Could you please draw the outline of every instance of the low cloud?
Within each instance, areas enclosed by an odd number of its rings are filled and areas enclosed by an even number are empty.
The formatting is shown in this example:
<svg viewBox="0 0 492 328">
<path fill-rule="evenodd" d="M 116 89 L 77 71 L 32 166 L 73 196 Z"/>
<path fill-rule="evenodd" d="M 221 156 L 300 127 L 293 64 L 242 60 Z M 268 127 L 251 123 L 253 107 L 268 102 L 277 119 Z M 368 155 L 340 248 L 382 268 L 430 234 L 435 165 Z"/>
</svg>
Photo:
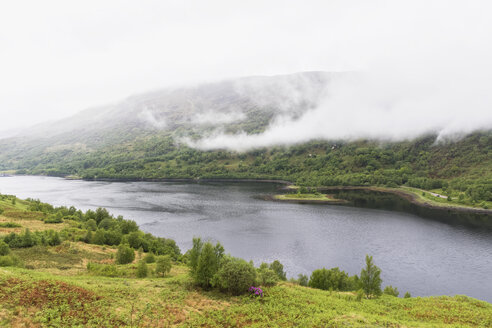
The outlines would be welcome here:
<svg viewBox="0 0 492 328">
<path fill-rule="evenodd" d="M 208 111 L 199 113 L 193 116 L 191 123 L 197 125 L 215 125 L 226 124 L 243 121 L 247 116 L 242 112 L 215 112 L 210 110 Z"/>
<path fill-rule="evenodd" d="M 492 7 L 489 2 L 481 1 L 463 2 L 457 1 L 417 1 L 403 4 L 388 2 L 350 17 L 365 29 L 353 29 L 337 30 L 345 39 L 331 51 L 346 54 L 347 60 L 362 59 L 360 67 L 355 73 L 343 74 L 329 83 L 323 93 L 311 92 L 310 88 L 300 89 L 299 95 L 311 95 L 314 101 L 297 115 L 285 115 L 285 107 L 290 113 L 301 107 L 294 92 L 278 110 L 278 115 L 262 134 L 227 134 L 219 132 L 188 144 L 201 149 L 225 149 L 243 151 L 261 147 L 296 144 L 316 139 L 344 139 L 351 140 L 363 138 L 390 141 L 411 139 L 424 134 L 436 133 L 439 140 L 455 137 L 477 130 L 491 130 L 492 125 L 492 42 L 489 34 L 492 29 L 492 21 L 485 12 Z M 269 103 L 283 94 L 282 88 L 265 87 L 258 84 L 264 93 L 258 93 L 258 103 Z"/>
<path fill-rule="evenodd" d="M 146 107 L 138 114 L 138 118 L 143 122 L 157 129 L 164 129 L 167 127 L 167 123 L 165 119 L 156 117 L 156 116 L 153 111 L 152 111 Z"/>
</svg>

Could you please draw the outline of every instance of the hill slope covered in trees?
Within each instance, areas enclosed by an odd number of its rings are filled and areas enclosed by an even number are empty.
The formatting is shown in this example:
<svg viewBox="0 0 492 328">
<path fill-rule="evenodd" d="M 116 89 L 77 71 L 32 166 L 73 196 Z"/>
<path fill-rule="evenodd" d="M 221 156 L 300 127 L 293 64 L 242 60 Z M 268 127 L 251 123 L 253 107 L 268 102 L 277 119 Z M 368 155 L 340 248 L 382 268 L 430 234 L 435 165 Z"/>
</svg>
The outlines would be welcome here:
<svg viewBox="0 0 492 328">
<path fill-rule="evenodd" d="M 196 139 L 220 131 L 232 133 L 240 131 L 250 134 L 260 133 L 279 117 L 297 117 L 317 106 L 331 85 L 341 74 L 317 72 L 307 72 L 287 76 L 245 78 L 184 88 L 167 89 L 129 98 L 118 104 L 87 110 L 65 120 L 36 127 L 18 137 L 0 140 L 0 170 L 22 174 L 44 174 L 58 176 L 74 176 L 89 179 L 106 179 L 227 178 L 280 179 L 307 186 L 361 185 L 394 186 L 404 185 L 429 190 L 434 190 L 457 199 L 462 203 L 488 207 L 492 198 L 492 131 L 475 132 L 454 141 L 436 142 L 437 136 L 432 134 L 406 141 L 342 140 L 322 140 L 282 147 L 261 148 L 244 152 L 217 150 L 205 151 L 190 147 L 182 138 Z"/>
</svg>

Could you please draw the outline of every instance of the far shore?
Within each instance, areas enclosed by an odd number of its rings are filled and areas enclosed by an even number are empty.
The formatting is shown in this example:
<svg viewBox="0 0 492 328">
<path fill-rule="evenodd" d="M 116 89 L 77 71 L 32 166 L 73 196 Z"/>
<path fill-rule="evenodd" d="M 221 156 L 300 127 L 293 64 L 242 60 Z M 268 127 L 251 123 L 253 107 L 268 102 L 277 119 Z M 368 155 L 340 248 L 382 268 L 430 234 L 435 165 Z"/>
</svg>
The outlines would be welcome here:
<svg viewBox="0 0 492 328">
<path fill-rule="evenodd" d="M 432 193 L 429 191 L 406 187 L 402 186 L 397 188 L 374 186 L 327 186 L 325 187 L 312 187 L 309 189 L 314 189 L 321 193 L 326 193 L 337 190 L 368 190 L 395 194 L 407 200 L 416 205 L 432 209 L 449 210 L 470 213 L 474 213 L 492 215 L 492 209 L 486 209 L 459 204 L 447 204 L 436 202 L 421 196 L 420 192 Z M 187 183 L 218 182 L 245 183 L 249 182 L 260 183 L 273 183 L 283 185 L 280 189 L 283 193 L 291 192 L 298 188 L 293 182 L 287 180 L 240 178 L 142 178 L 102 178 L 84 179 L 78 176 L 66 176 L 61 178 L 77 180 L 94 181 L 121 182 L 182 182 Z M 349 202 L 343 200 L 307 199 L 278 199 L 273 195 L 260 196 L 266 200 L 273 201 L 299 203 L 308 204 L 345 204 Z"/>
</svg>

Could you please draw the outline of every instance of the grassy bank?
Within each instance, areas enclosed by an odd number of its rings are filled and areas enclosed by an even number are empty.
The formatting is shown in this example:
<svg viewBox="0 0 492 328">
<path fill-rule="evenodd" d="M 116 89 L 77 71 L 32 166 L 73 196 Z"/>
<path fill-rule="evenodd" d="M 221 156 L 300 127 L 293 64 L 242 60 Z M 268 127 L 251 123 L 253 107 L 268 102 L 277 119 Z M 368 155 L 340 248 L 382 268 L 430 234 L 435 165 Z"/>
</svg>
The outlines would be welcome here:
<svg viewBox="0 0 492 328">
<path fill-rule="evenodd" d="M 326 194 L 320 194 L 308 193 L 306 194 L 288 194 L 276 195 L 273 197 L 277 200 L 311 200 L 315 201 L 332 202 L 338 202 L 341 200 L 335 199 L 331 196 Z"/>
<path fill-rule="evenodd" d="M 78 325 L 115 327 L 119 326 L 138 327 L 338 327 L 346 326 L 357 327 L 488 327 L 492 324 L 492 304 L 462 296 L 449 297 L 401 298 L 384 295 L 380 299 L 368 300 L 359 300 L 351 293 L 332 292 L 319 290 L 283 282 L 276 286 L 264 288 L 265 296 L 261 299 L 244 296 L 233 297 L 213 291 L 205 291 L 193 288 L 185 266 L 175 266 L 168 277 L 159 279 L 111 278 L 87 275 L 83 271 L 76 275 L 12 268 L 0 268 L 0 323 L 4 326 L 41 326 L 64 327 Z"/>
</svg>

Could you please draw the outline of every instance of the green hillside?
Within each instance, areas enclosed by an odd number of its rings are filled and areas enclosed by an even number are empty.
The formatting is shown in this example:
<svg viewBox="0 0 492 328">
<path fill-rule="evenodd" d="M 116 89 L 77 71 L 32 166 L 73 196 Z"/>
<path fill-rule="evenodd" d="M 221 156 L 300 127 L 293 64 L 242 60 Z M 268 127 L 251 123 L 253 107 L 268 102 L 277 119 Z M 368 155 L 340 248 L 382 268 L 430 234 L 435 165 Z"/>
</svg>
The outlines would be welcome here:
<svg viewBox="0 0 492 328">
<path fill-rule="evenodd" d="M 450 197 L 450 202 L 486 207 L 492 199 L 492 132 L 472 134 L 458 141 L 435 145 L 435 136 L 422 137 L 413 141 L 385 143 L 370 141 L 347 142 L 339 141 L 321 141 L 288 147 L 261 149 L 244 153 L 221 151 L 201 151 L 177 144 L 172 136 L 155 134 L 137 137 L 132 141 L 104 147 L 98 150 L 64 149 L 43 152 L 32 158 L 11 159 L 0 163 L 3 170 L 13 169 L 22 174 L 36 174 L 60 176 L 77 176 L 86 179 L 115 179 L 216 178 L 242 178 L 287 180 L 303 186 L 387 186 L 391 187 L 404 186 L 436 191 Z"/>
<path fill-rule="evenodd" d="M 278 117 L 297 118 L 319 105 L 324 94 L 329 91 L 333 81 L 349 73 L 305 72 L 296 74 L 268 77 L 251 77 L 187 87 L 167 89 L 131 97 L 117 104 L 85 110 L 74 116 L 52 123 L 36 126 L 16 137 L 0 140 L 0 171 L 15 172 L 22 174 L 39 174 L 81 177 L 85 179 L 107 179 L 229 178 L 280 179 L 306 186 L 405 186 L 435 191 L 450 197 L 460 204 L 487 207 L 492 199 L 492 130 L 476 132 L 453 141 L 436 142 L 437 135 L 429 135 L 401 142 L 366 140 L 346 141 L 342 140 L 316 141 L 284 147 L 261 148 L 243 153 L 216 150 L 202 151 L 188 147 L 182 140 L 186 137 L 193 140 L 212 135 L 217 132 L 257 134 L 263 132 Z"/>
<path fill-rule="evenodd" d="M 56 208 L 38 201 L 17 199 L 13 196 L 0 195 L 0 326 L 9 327 L 278 327 L 490 327 L 492 323 L 492 305 L 466 296 L 414 297 L 397 297 L 390 295 L 393 290 L 378 297 L 368 299 L 360 292 L 350 291 L 349 285 L 335 285 L 326 290 L 303 286 L 307 281 L 298 280 L 284 281 L 276 275 L 281 266 L 252 269 L 263 292 L 262 298 L 247 292 L 237 296 L 226 290 L 207 287 L 197 282 L 196 276 L 192 274 L 193 250 L 183 256 L 172 240 L 154 237 L 139 231 L 135 224 L 120 217 L 115 218 L 102 209 L 83 213 L 73 208 Z M 123 258 L 122 247 L 131 250 L 129 264 L 119 264 Z M 204 243 L 198 262 L 199 269 L 202 265 L 206 247 Z M 342 271 L 332 269 L 325 272 L 337 273 L 337 279 L 345 279 Z M 249 268 L 249 263 L 231 259 L 223 263 L 238 263 Z M 169 267 L 163 271 L 158 268 L 161 262 L 169 261 Z M 316 286 L 313 272 L 308 285 Z"/>
</svg>

